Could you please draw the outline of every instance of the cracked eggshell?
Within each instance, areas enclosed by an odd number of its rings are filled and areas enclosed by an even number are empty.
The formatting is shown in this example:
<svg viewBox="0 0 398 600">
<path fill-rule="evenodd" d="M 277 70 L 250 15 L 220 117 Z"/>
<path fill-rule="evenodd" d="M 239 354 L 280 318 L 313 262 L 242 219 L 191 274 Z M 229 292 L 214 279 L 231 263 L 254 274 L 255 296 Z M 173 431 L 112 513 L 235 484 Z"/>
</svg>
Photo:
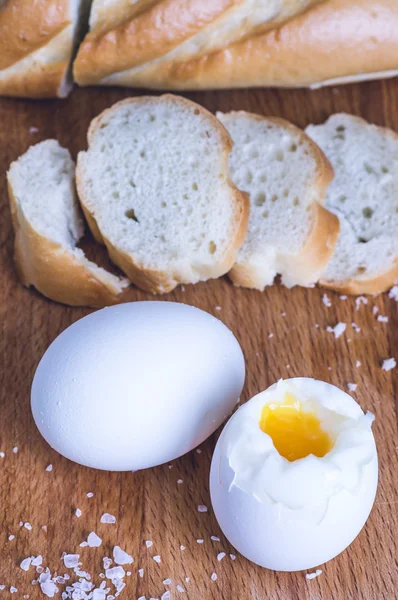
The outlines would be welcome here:
<svg viewBox="0 0 398 600">
<path fill-rule="evenodd" d="M 296 571 L 315 567 L 333 558 L 344 550 L 357 536 L 366 522 L 374 502 L 377 486 L 378 468 L 376 447 L 371 429 L 372 415 L 363 413 L 359 406 L 348 394 L 329 384 L 306 378 L 298 378 L 279 382 L 253 398 L 239 409 L 227 423 L 217 443 L 211 464 L 210 483 L 211 499 L 216 518 L 223 532 L 230 542 L 243 556 L 263 567 L 279 571 Z M 281 400 L 285 391 L 295 394 L 304 404 L 309 403 L 327 431 L 334 432 L 334 447 L 322 459 L 312 455 L 290 463 L 277 452 L 270 437 L 261 430 L 259 424 L 262 408 L 267 402 Z"/>
<path fill-rule="evenodd" d="M 230 330 L 219 320 L 202 310 L 180 303 L 146 301 L 109 307 L 86 316 L 65 330 L 49 347 L 38 366 L 32 386 L 31 401 L 33 416 L 39 430 L 48 443 L 62 455 L 80 464 L 99 469 L 121 471 L 147 468 L 175 459 L 195 447 L 212 434 L 232 411 L 239 398 L 245 378 L 244 358 L 238 342 Z"/>
</svg>

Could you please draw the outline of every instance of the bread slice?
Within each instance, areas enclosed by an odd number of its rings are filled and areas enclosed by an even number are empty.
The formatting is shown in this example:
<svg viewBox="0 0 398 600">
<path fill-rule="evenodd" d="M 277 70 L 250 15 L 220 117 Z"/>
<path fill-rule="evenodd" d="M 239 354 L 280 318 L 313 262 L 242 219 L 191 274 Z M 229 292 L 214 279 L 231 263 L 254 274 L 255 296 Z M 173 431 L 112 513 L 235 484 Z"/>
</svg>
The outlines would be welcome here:
<svg viewBox="0 0 398 600">
<path fill-rule="evenodd" d="M 56 301 L 71 305 L 100 307 L 117 302 L 118 296 L 127 285 L 127 280 L 122 280 L 88 260 L 81 249 L 75 247 L 83 232 L 83 224 L 79 213 L 74 184 L 75 167 L 68 150 L 63 148 L 54 140 L 47 140 L 32 147 L 16 161 L 12 163 L 7 175 L 12 218 L 15 231 L 15 260 L 22 283 L 27 286 L 32 285 L 44 295 Z"/>
<path fill-rule="evenodd" d="M 2 0 L 0 4 L 0 95 L 41 98 L 46 97 L 65 97 L 71 89 L 73 84 L 71 73 L 72 62 L 78 43 L 85 32 L 89 14 L 91 0 L 37 0 Z"/>
<path fill-rule="evenodd" d="M 246 234 L 249 208 L 246 196 L 231 183 L 227 159 L 233 145 L 228 133 L 215 117 L 197 104 L 177 96 L 165 95 L 160 97 L 131 98 L 118 103 L 102 113 L 91 123 L 88 134 L 88 151 L 79 153 L 77 164 L 77 181 L 78 193 L 87 219 L 96 239 L 105 243 L 112 259 L 138 287 L 153 293 L 168 293 L 180 283 L 194 283 L 223 275 L 231 268 Z"/>
<path fill-rule="evenodd" d="M 260 116 L 240 111 L 227 114 L 217 113 L 218 117 L 231 134 L 234 144 L 229 163 L 233 179 L 237 186 L 249 194 L 251 205 L 248 234 L 245 242 L 238 254 L 237 261 L 229 275 L 233 282 L 238 285 L 263 290 L 265 286 L 272 285 L 277 274 L 281 275 L 282 283 L 289 288 L 295 285 L 309 286 L 317 281 L 331 257 L 338 234 L 338 219 L 323 207 L 326 189 L 333 176 L 333 170 L 322 152 L 302 131 L 285 120 Z"/>
<path fill-rule="evenodd" d="M 324 125 L 312 125 L 307 128 L 307 134 L 319 144 L 333 165 L 336 176 L 327 193 L 326 206 L 339 217 L 341 229 L 335 252 L 321 278 L 320 285 L 349 294 L 376 294 L 385 291 L 398 281 L 398 135 L 390 130 L 371 125 L 362 119 L 346 114 L 333 115 Z"/>
</svg>

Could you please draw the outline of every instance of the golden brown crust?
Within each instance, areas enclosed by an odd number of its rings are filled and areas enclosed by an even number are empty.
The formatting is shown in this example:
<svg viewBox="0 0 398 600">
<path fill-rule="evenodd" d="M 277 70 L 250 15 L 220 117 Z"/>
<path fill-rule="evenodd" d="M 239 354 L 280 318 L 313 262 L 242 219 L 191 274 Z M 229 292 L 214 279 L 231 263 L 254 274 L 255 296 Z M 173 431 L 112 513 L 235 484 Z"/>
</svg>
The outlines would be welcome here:
<svg viewBox="0 0 398 600">
<path fill-rule="evenodd" d="M 76 172 L 76 180 L 78 195 L 85 215 L 90 228 L 97 241 L 103 242 L 106 246 L 112 261 L 119 266 L 131 281 L 143 290 L 156 294 L 162 294 L 172 291 L 179 283 L 192 283 L 176 272 L 161 271 L 151 266 L 143 266 L 137 263 L 133 256 L 117 248 L 113 240 L 107 239 L 100 230 L 96 217 L 88 206 L 87 200 L 88 196 L 84 183 L 84 178 L 81 172 L 81 164 L 78 157 Z M 235 205 L 235 230 L 230 240 L 230 244 L 221 262 L 216 265 L 198 270 L 198 279 L 203 280 L 219 277 L 227 273 L 235 261 L 237 252 L 243 243 L 247 232 L 249 213 L 249 201 L 247 195 L 237 189 L 228 176 L 227 183 L 231 192 L 231 203 Z M 228 156 L 232 148 L 232 141 L 227 131 L 212 113 L 200 106 L 184 98 L 167 94 L 159 97 L 146 96 L 126 99 L 119 102 L 104 111 L 91 122 L 88 132 L 88 140 L 89 144 L 96 130 L 111 111 L 120 106 L 128 104 L 147 103 L 171 100 L 183 106 L 195 107 L 204 116 L 211 119 L 213 125 L 219 132 L 223 147 L 223 156 L 225 163 L 224 173 L 229 174 L 228 163 Z"/>
<path fill-rule="evenodd" d="M 69 24 L 69 0 L 22 0 L 8 0 L 0 8 L 0 70 L 6 69 L 45 45 Z"/>
<path fill-rule="evenodd" d="M 337 240 L 340 226 L 338 218 L 324 207 L 327 188 L 333 179 L 334 175 L 332 166 L 318 145 L 301 130 L 294 125 L 284 119 L 273 117 L 267 117 L 243 111 L 227 113 L 226 117 L 236 118 L 240 115 L 258 121 L 264 121 L 274 123 L 290 131 L 295 135 L 299 134 L 310 149 L 317 166 L 316 176 L 311 188 L 316 191 L 313 204 L 311 206 L 312 215 L 311 220 L 312 225 L 306 242 L 300 253 L 296 255 L 279 256 L 279 262 L 283 262 L 286 267 L 286 273 L 293 273 L 298 284 L 307 285 L 316 281 L 320 273 L 324 271 L 333 253 Z M 246 264 L 240 263 L 235 264 L 230 272 L 229 276 L 235 285 L 251 288 L 263 289 L 262 279 L 257 267 L 250 262 Z"/>
<path fill-rule="evenodd" d="M 357 279 L 346 281 L 333 281 L 319 280 L 319 286 L 336 291 L 343 294 L 354 295 L 377 295 L 390 289 L 394 285 L 398 283 L 398 258 L 395 265 L 387 271 L 371 279 Z"/>
<path fill-rule="evenodd" d="M 19 209 L 17 200 L 14 195 L 11 183 L 8 180 L 8 187 L 12 220 L 15 232 L 14 257 L 20 280 L 26 287 L 33 286 L 44 295 L 55 301 L 74 306 L 87 306 L 99 308 L 119 302 L 119 294 L 95 277 L 92 271 L 82 264 L 73 254 L 60 245 L 37 233 L 26 219 L 23 211 Z"/>
<path fill-rule="evenodd" d="M 133 73 L 126 73 L 124 82 L 120 77 L 119 84 L 168 89 L 197 89 L 266 86 L 291 87 L 308 86 L 343 77 L 355 79 L 356 75 L 376 74 L 381 72 L 398 71 L 398 1 L 390 0 L 327 0 L 289 21 L 279 28 L 231 45 L 220 51 L 185 62 L 164 62 Z"/>
<path fill-rule="evenodd" d="M 69 65 L 69 60 L 56 63 L 50 63 L 45 66 L 38 64 L 33 64 L 26 68 L 14 72 L 3 79 L 0 76 L 0 95 L 14 97 L 41 98 L 48 98 L 59 97 L 63 95 L 61 89 L 62 82 L 66 76 Z"/>
</svg>

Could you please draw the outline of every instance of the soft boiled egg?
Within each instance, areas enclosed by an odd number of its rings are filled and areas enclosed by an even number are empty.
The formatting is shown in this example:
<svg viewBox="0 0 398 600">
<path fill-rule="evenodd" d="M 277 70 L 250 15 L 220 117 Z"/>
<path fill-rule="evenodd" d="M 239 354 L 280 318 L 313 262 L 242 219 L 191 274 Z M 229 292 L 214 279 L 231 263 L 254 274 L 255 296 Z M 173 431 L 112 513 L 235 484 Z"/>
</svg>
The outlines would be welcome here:
<svg viewBox="0 0 398 600">
<path fill-rule="evenodd" d="M 212 460 L 210 479 L 211 499 L 216 517 L 223 532 L 236 549 L 248 559 L 266 568 L 281 571 L 293 571 L 312 568 L 333 558 L 345 549 L 359 533 L 366 522 L 374 501 L 378 476 L 377 452 L 371 427 L 374 416 L 370 413 L 364 414 L 360 407 L 348 394 L 329 384 L 309 378 L 297 378 L 278 382 L 243 405 L 229 420 L 218 441 Z"/>
<path fill-rule="evenodd" d="M 65 330 L 49 347 L 38 366 L 32 386 L 31 401 L 33 415 L 38 428 L 49 444 L 62 455 L 80 464 L 100 469 L 121 471 L 147 468 L 175 459 L 195 447 L 212 434 L 232 411 L 239 399 L 245 376 L 244 358 L 239 344 L 230 330 L 219 320 L 202 310 L 180 303 L 147 301 L 113 306 L 88 315 Z"/>
</svg>

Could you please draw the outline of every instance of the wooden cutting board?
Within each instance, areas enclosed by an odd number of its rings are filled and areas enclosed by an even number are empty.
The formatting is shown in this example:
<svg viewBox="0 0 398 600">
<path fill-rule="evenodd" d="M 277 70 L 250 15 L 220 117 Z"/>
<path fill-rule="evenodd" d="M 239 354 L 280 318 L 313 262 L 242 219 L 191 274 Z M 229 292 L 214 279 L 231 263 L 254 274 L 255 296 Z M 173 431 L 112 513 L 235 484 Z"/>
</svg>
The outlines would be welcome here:
<svg viewBox="0 0 398 600">
<path fill-rule="evenodd" d="M 0 99 L 0 278 L 0 451 L 6 455 L 0 459 L 0 583 L 7 587 L 0 595 L 8 599 L 10 585 L 18 589 L 13 598 L 45 598 L 38 586 L 31 583 L 37 576 L 33 567 L 27 574 L 18 566 L 24 557 L 43 555 L 43 566 L 58 574 L 69 573 L 76 582 L 76 575 L 62 565 L 61 552 L 79 553 L 82 566 L 99 583 L 103 556 L 111 556 L 112 547 L 118 545 L 135 557 L 121 599 L 158 598 L 169 588 L 172 599 L 203 600 L 396 600 L 398 575 L 396 546 L 397 520 L 397 434 L 394 402 L 398 392 L 398 368 L 386 372 L 381 369 L 381 361 L 394 356 L 398 359 L 398 303 L 386 294 L 364 304 L 327 292 L 332 306 L 324 306 L 322 289 L 284 289 L 276 285 L 263 293 L 233 288 L 227 278 L 177 290 L 163 299 L 196 305 L 221 319 L 238 336 L 247 362 L 247 378 L 242 399 L 246 400 L 281 377 L 308 376 L 321 379 L 346 389 L 349 382 L 358 384 L 354 396 L 363 408 L 376 414 L 374 429 L 380 460 L 380 481 L 375 505 L 365 528 L 347 551 L 321 568 L 321 576 L 307 581 L 304 572 L 290 574 L 270 572 L 251 564 L 231 547 L 221 533 L 210 506 L 208 479 L 211 457 L 219 431 L 198 449 L 167 465 L 137 473 L 105 473 L 81 467 L 57 455 L 40 436 L 31 417 L 29 398 L 32 377 L 43 352 L 59 333 L 91 310 L 65 307 L 52 302 L 18 284 L 12 258 L 13 238 L 4 174 L 10 163 L 34 143 L 53 136 L 75 153 L 86 146 L 85 136 L 90 120 L 109 105 L 136 92 L 108 89 L 76 90 L 64 101 L 31 101 Z M 398 79 L 316 91 L 239 91 L 209 92 L 187 95 L 212 111 L 238 109 L 285 117 L 300 126 L 325 120 L 333 112 L 347 111 L 398 131 Z M 92 530 L 103 539 L 100 548 L 79 548 Z M 105 253 L 87 238 L 83 246 L 105 266 Z M 345 333 L 337 340 L 325 329 L 340 322 L 348 324 Z M 125 297 L 129 301 L 150 299 L 149 295 L 132 288 Z M 117 517 L 116 524 L 100 524 L 101 515 L 107 512 Z M 375 308 L 390 320 L 381 323 L 374 314 Z M 198 504 L 208 505 L 208 513 L 197 512 Z M 227 554 L 221 561 L 216 560 L 220 551 Z M 75 514 L 77 507 L 83 512 L 79 519 Z M 160 564 L 152 558 L 160 554 Z M 161 583 L 170 577 L 170 585 Z"/>
</svg>

